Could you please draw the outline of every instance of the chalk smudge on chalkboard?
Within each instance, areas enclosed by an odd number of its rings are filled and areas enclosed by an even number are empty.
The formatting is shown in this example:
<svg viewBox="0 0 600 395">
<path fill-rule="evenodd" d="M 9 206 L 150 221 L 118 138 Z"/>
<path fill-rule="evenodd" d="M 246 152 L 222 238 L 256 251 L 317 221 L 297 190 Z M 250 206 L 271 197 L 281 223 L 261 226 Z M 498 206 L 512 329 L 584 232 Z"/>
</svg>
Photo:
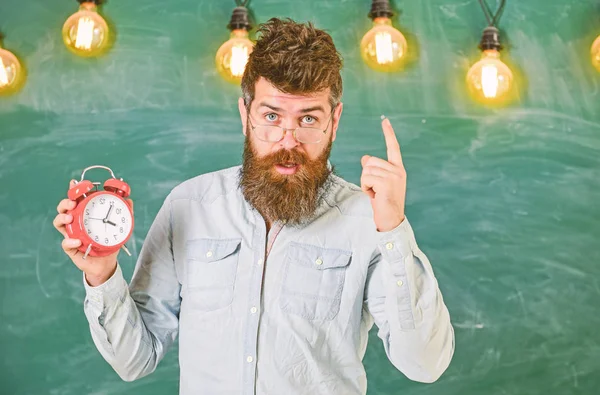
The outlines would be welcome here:
<svg viewBox="0 0 600 395">
<path fill-rule="evenodd" d="M 40 252 L 42 248 L 42 243 L 44 242 L 44 238 L 42 236 L 47 226 L 48 218 L 44 217 L 41 228 L 41 233 L 38 239 L 38 243 L 36 253 L 35 269 L 37 282 L 42 292 L 46 298 L 50 298 L 50 295 L 43 285 L 42 280 L 40 274 Z"/>
</svg>

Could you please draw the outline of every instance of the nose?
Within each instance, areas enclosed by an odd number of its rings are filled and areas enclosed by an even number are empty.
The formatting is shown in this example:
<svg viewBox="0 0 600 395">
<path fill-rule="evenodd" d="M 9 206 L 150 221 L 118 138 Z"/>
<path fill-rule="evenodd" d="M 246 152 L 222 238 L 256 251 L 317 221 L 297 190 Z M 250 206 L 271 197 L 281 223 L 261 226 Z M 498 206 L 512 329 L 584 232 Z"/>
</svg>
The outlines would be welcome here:
<svg viewBox="0 0 600 395">
<path fill-rule="evenodd" d="M 283 139 L 279 142 L 280 146 L 285 149 L 290 150 L 301 144 L 295 139 L 293 131 L 294 131 L 294 128 L 285 128 L 285 131 Z"/>
</svg>

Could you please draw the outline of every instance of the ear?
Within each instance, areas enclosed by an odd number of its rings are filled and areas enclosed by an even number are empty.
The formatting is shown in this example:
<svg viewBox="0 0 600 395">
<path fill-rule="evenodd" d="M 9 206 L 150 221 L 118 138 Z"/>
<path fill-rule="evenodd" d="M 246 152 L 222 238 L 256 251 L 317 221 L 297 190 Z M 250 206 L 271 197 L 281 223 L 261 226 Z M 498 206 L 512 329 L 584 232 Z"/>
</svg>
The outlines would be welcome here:
<svg viewBox="0 0 600 395">
<path fill-rule="evenodd" d="M 339 123 L 343 109 L 343 104 L 344 103 L 340 102 L 335 109 L 333 113 L 332 126 L 333 124 L 332 133 L 332 141 L 335 141 L 336 137 L 337 130 L 339 125 Z"/>
<path fill-rule="evenodd" d="M 244 135 L 246 135 L 247 125 L 246 126 L 248 116 L 244 100 L 241 96 L 238 100 L 238 107 L 240 114 L 243 130 L 242 130 Z"/>
</svg>

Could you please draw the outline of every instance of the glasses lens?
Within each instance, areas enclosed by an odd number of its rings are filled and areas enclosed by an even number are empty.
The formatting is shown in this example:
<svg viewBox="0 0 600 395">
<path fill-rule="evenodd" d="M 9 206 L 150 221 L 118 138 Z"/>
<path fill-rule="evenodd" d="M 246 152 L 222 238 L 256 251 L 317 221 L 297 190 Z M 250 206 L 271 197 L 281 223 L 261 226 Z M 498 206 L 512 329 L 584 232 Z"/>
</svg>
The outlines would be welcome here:
<svg viewBox="0 0 600 395">
<path fill-rule="evenodd" d="M 277 142 L 281 140 L 283 136 L 283 129 L 279 127 L 275 126 L 270 126 L 258 125 L 255 127 L 255 131 L 259 139 L 268 142 Z"/>
<path fill-rule="evenodd" d="M 277 126 L 257 125 L 253 128 L 258 139 L 267 142 L 277 142 L 281 141 L 284 135 L 284 129 Z M 323 136 L 323 131 L 315 128 L 298 128 L 295 133 L 297 139 L 300 143 L 313 144 L 319 143 Z"/>
<path fill-rule="evenodd" d="M 296 131 L 296 137 L 299 142 L 303 143 L 312 144 L 319 143 L 321 140 L 323 135 L 323 131 L 319 129 L 313 128 L 298 128 Z"/>
</svg>

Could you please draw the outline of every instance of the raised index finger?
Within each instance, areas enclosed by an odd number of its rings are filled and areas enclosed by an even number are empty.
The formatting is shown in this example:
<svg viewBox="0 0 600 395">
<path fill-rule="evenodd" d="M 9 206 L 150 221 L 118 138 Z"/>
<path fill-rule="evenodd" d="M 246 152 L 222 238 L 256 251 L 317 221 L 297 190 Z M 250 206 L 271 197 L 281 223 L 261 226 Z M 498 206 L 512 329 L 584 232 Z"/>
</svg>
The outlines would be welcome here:
<svg viewBox="0 0 600 395">
<path fill-rule="evenodd" d="M 394 131 L 390 122 L 388 118 L 384 118 L 382 122 L 382 127 L 385 139 L 387 149 L 387 153 L 388 161 L 394 165 L 399 166 L 403 166 L 402 158 L 399 144 Z"/>
</svg>

